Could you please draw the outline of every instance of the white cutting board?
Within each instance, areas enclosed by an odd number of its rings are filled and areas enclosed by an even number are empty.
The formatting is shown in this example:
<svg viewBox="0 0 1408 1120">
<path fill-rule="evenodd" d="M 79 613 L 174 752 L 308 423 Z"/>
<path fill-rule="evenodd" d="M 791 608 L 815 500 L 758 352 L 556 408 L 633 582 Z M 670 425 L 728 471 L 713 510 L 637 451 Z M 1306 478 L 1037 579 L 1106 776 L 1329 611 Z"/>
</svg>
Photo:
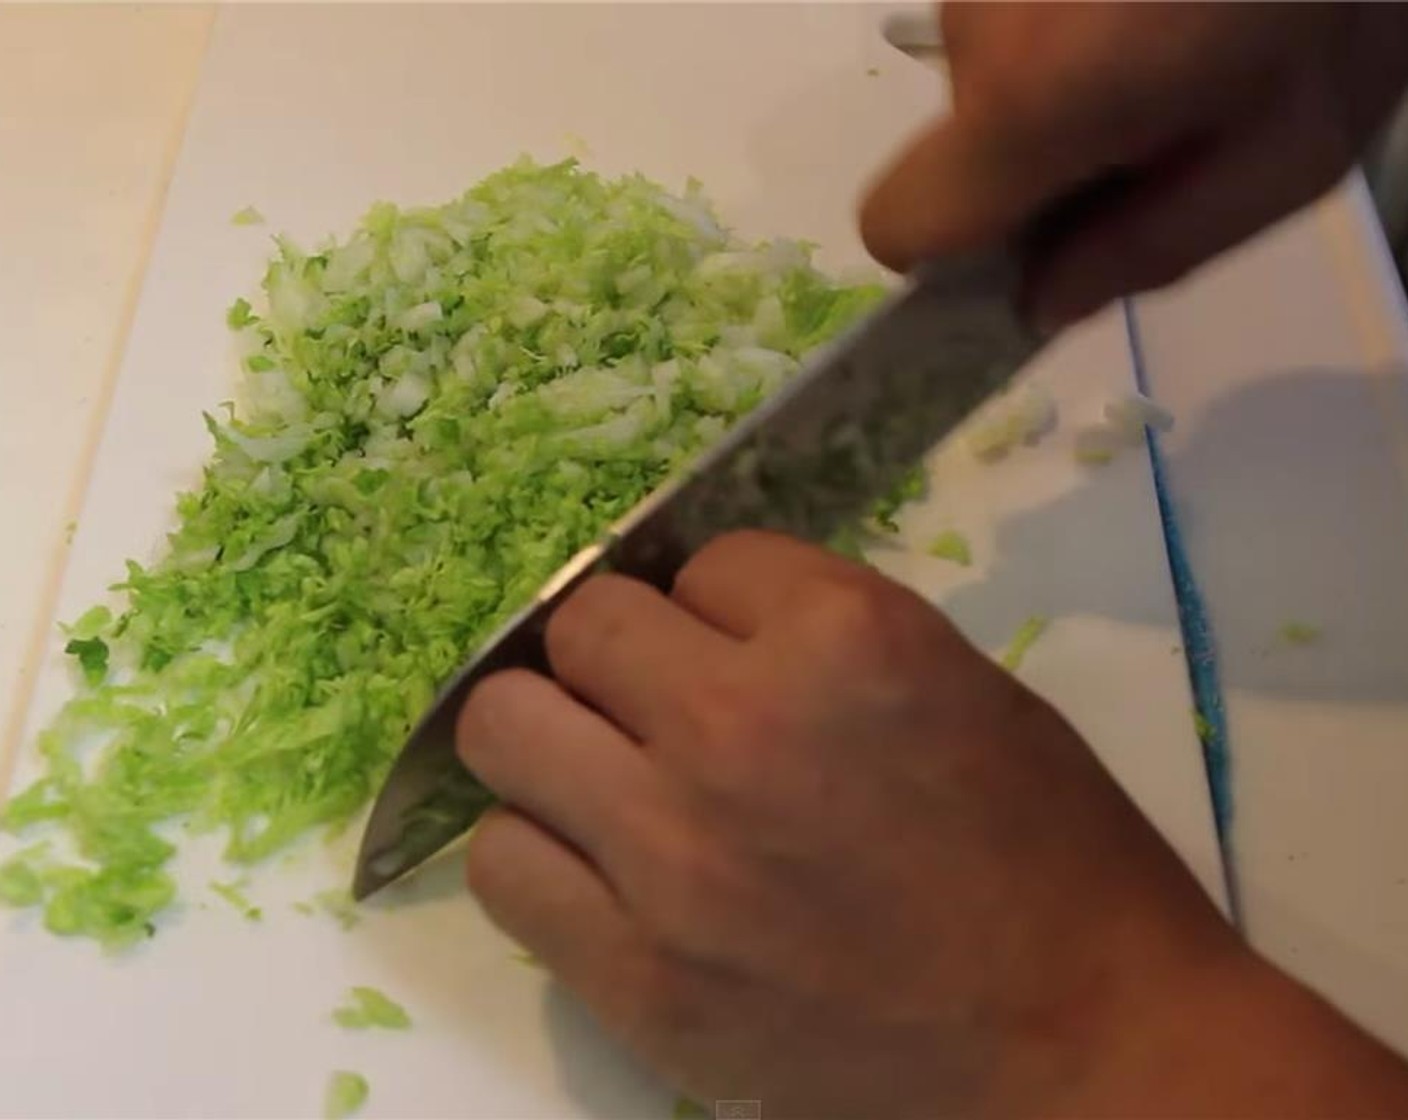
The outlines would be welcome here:
<svg viewBox="0 0 1408 1120">
<path fill-rule="evenodd" d="M 228 216 L 249 203 L 301 240 L 344 231 L 374 199 L 429 203 L 446 198 L 525 151 L 545 159 L 589 149 L 589 165 L 608 172 L 638 170 L 670 184 L 698 175 L 726 219 L 746 233 L 814 239 L 829 267 L 864 265 L 852 226 L 853 202 L 865 173 L 941 100 L 938 79 L 886 46 L 877 31 L 884 10 L 864 6 L 576 7 L 236 8 L 220 13 L 75 540 L 57 616 L 71 617 L 101 596 L 126 556 L 149 557 L 167 524 L 173 492 L 193 482 L 208 442 L 198 414 L 228 396 L 232 367 L 223 309 L 257 281 L 270 229 L 231 227 Z M 353 931 L 295 913 L 290 903 L 346 879 L 352 837 L 261 870 L 250 890 L 266 919 L 247 924 L 203 888 L 215 870 L 206 851 L 182 864 L 185 905 L 149 944 L 119 959 L 42 933 L 31 914 L 0 923 L 0 1114 L 35 1117 L 283 1117 L 316 1114 L 331 1069 L 360 1069 L 373 1084 L 366 1116 L 666 1117 L 671 1097 L 599 1034 L 583 1011 L 535 970 L 519 965 L 460 888 L 457 861 L 444 858 L 406 889 L 373 905 Z M 949 525 L 968 533 L 978 562 L 966 571 L 896 548 L 875 558 L 932 596 L 985 648 L 999 648 L 1029 613 L 1050 614 L 1054 624 L 1030 655 L 1022 675 L 1070 716 L 1216 895 L 1220 872 L 1187 689 L 1147 462 L 1133 452 L 1101 472 L 1080 471 L 1070 460 L 1070 431 L 1133 383 L 1122 324 L 1107 317 L 1063 340 L 1033 371 L 1060 399 L 1062 428 L 997 466 L 979 466 L 957 445 L 935 455 L 933 497 L 906 515 L 905 538 L 915 546 Z M 333 1027 L 327 1015 L 350 984 L 375 984 L 406 1005 L 417 1022 L 411 1034 L 352 1034 Z M 70 684 L 53 643 L 30 710 L 27 742 L 61 702 Z M 33 773 L 27 756 L 17 766 L 18 784 Z"/>
</svg>

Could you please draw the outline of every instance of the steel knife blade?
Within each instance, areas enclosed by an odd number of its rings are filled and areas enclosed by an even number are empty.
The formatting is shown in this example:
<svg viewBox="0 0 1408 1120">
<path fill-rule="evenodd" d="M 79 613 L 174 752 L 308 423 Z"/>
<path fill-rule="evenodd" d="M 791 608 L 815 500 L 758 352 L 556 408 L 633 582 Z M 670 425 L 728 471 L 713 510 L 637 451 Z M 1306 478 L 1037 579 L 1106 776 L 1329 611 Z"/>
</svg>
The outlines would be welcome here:
<svg viewBox="0 0 1408 1120">
<path fill-rule="evenodd" d="M 738 423 L 710 450 L 643 500 L 596 543 L 577 555 L 452 678 L 408 739 L 373 807 L 359 852 L 351 893 L 360 900 L 410 870 L 468 830 L 495 798 L 459 764 L 453 747 L 457 712 L 476 682 L 496 671 L 519 666 L 547 673 L 543 634 L 552 611 L 595 571 L 614 570 L 667 590 L 687 558 L 711 538 L 735 528 L 765 528 L 824 543 L 891 489 L 920 458 L 990 396 L 1002 389 L 1040 347 L 1041 339 L 1024 322 L 1016 307 L 1017 265 L 1007 254 L 993 253 L 931 262 L 857 325 L 811 358 L 787 384 Z"/>
</svg>

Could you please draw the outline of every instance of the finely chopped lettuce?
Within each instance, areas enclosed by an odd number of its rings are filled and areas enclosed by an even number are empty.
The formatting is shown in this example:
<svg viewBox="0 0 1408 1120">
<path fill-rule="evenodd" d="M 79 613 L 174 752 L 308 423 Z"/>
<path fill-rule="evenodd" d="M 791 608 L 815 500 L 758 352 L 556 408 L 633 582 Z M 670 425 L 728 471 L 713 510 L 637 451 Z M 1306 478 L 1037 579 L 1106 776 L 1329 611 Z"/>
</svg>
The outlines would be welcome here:
<svg viewBox="0 0 1408 1120">
<path fill-rule="evenodd" d="M 723 229 L 693 183 L 678 196 L 636 175 L 610 181 L 567 162 L 545 167 L 525 161 L 493 175 L 446 206 L 407 210 L 378 203 L 349 238 L 309 253 L 280 238 L 258 302 L 236 301 L 227 316 L 243 354 L 239 402 L 205 418 L 214 447 L 198 488 L 177 498 L 177 525 L 155 564 L 128 563 L 115 613 L 98 607 L 68 629 L 68 648 L 86 681 L 37 741 L 45 775 L 10 801 L 3 822 L 13 832 L 55 833 L 56 844 L 31 844 L 0 867 L 1 901 L 42 906 L 47 928 L 119 945 L 154 932 L 153 919 L 177 894 L 166 868 L 185 829 L 221 834 L 229 862 L 251 865 L 317 826 L 343 826 L 366 802 L 437 685 L 567 558 L 790 375 L 802 356 L 856 318 L 882 294 L 875 286 L 837 286 L 811 267 L 806 247 L 789 241 L 744 245 Z"/>
</svg>

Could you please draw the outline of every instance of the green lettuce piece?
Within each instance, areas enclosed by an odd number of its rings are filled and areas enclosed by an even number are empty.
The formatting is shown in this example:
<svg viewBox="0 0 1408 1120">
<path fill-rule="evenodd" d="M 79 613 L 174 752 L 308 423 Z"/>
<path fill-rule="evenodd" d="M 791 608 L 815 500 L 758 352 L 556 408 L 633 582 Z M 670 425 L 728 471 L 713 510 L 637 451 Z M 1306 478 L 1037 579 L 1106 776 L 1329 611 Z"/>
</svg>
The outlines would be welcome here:
<svg viewBox="0 0 1408 1120">
<path fill-rule="evenodd" d="M 109 646 L 100 638 L 70 638 L 64 648 L 64 652 L 76 658 L 79 663 L 85 680 L 91 685 L 99 684 L 107 675 L 109 659 Z"/>
<path fill-rule="evenodd" d="M 112 612 L 107 606 L 98 605 L 91 608 L 71 624 L 63 628 L 65 634 L 71 639 L 84 640 L 96 638 L 111 627 L 113 620 Z"/>
<path fill-rule="evenodd" d="M 15 908 L 25 908 L 39 905 L 45 898 L 42 856 L 47 846 L 41 844 L 22 850 L 0 863 L 0 905 Z"/>
<path fill-rule="evenodd" d="M 325 1091 L 323 1115 L 326 1120 L 345 1120 L 360 1110 L 369 1097 L 369 1084 L 364 1076 L 353 1071 L 337 1070 L 331 1074 Z"/>
<path fill-rule="evenodd" d="M 234 302 L 227 311 L 226 322 L 231 329 L 239 329 L 258 321 L 254 314 L 251 305 L 247 299 L 240 297 Z"/>
<path fill-rule="evenodd" d="M 872 511 L 872 517 L 883 530 L 892 533 L 896 533 L 900 530 L 896 518 L 900 509 L 907 504 L 924 496 L 927 489 L 928 477 L 922 463 L 908 471 L 889 492 L 878 501 Z"/>
<path fill-rule="evenodd" d="M 967 538 L 956 530 L 950 529 L 942 532 L 931 541 L 926 550 L 929 556 L 950 561 L 964 567 L 970 566 L 972 561 L 971 549 Z"/>
<path fill-rule="evenodd" d="M 1011 640 L 999 660 L 1002 667 L 1014 673 L 1019 669 L 1032 645 L 1043 635 L 1049 624 L 1049 619 L 1044 616 L 1034 615 L 1025 620 Z"/>
<path fill-rule="evenodd" d="M 325 913 L 336 921 L 340 928 L 346 931 L 354 927 L 360 920 L 355 903 L 348 890 L 341 888 L 333 888 L 319 892 L 314 896 L 305 912 L 311 915 L 318 912 Z"/>
<path fill-rule="evenodd" d="M 243 891 L 244 881 L 228 883 L 213 881 L 209 885 L 211 890 L 225 901 L 250 922 L 262 920 L 262 910 L 251 903 Z"/>
<path fill-rule="evenodd" d="M 671 1114 L 672 1120 L 712 1120 L 713 1113 L 706 1109 L 689 1097 L 681 1095 L 675 1098 Z"/>
<path fill-rule="evenodd" d="M 360 986 L 351 988 L 349 995 L 350 1002 L 334 1010 L 333 1017 L 336 1023 L 344 1028 L 355 1029 L 379 1028 L 396 1030 L 409 1028 L 412 1024 L 411 1018 L 402 1006 L 377 989 L 371 987 Z"/>
<path fill-rule="evenodd" d="M 2 821 L 9 831 L 65 832 L 75 852 L 65 881 L 44 887 L 48 927 L 114 944 L 142 936 L 176 891 L 164 868 L 184 834 L 215 833 L 229 862 L 247 868 L 311 832 L 346 827 L 379 786 L 408 731 L 447 678 L 567 560 L 789 377 L 807 352 L 850 324 L 881 296 L 877 286 L 836 286 L 810 265 L 808 247 L 789 242 L 743 243 L 721 226 L 695 183 L 677 195 L 637 175 L 608 180 L 568 162 L 545 166 L 522 160 L 441 206 L 406 208 L 378 202 L 350 235 L 309 249 L 277 237 L 259 297 L 236 302 L 226 314 L 245 359 L 233 402 L 204 418 L 212 446 L 198 486 L 176 498 L 175 525 L 153 563 L 127 562 L 113 611 L 67 633 L 87 682 L 40 737 L 41 778 L 9 802 Z"/>
<path fill-rule="evenodd" d="M 864 550 L 867 534 L 860 525 L 844 526 L 833 535 L 827 543 L 829 549 L 845 558 L 860 564 L 869 564 Z"/>
<path fill-rule="evenodd" d="M 44 910 L 44 925 L 50 932 L 66 936 L 79 935 L 91 938 L 108 948 L 122 948 L 156 933 L 151 916 L 168 906 L 175 897 L 175 884 L 164 872 L 150 868 L 124 865 L 98 868 L 59 867 L 43 877 L 47 898 Z"/>
<path fill-rule="evenodd" d="M 1278 629 L 1278 638 L 1287 645 L 1298 646 L 1310 645 L 1318 641 L 1322 633 L 1322 628 L 1315 624 L 1299 620 L 1288 620 Z"/>
<path fill-rule="evenodd" d="M 264 224 L 265 219 L 261 212 L 251 204 L 239 210 L 232 215 L 230 220 L 232 225 L 239 226 L 248 226 Z"/>
</svg>

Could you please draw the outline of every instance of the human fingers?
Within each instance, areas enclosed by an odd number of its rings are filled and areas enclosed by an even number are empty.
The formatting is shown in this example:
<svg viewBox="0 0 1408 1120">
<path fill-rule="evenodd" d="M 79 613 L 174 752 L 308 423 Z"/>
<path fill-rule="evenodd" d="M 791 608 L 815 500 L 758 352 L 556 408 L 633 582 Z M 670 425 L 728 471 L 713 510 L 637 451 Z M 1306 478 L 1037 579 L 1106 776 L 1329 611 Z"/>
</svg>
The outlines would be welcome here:
<svg viewBox="0 0 1408 1120">
<path fill-rule="evenodd" d="M 646 742 L 669 727 L 679 696 L 703 675 L 717 670 L 735 645 L 732 640 L 648 585 L 618 575 L 602 575 L 585 582 L 552 616 L 545 637 L 550 666 L 558 680 L 627 732 Z"/>
<path fill-rule="evenodd" d="M 741 639 L 752 636 L 761 626 L 764 619 L 794 597 L 798 587 L 816 577 L 853 573 L 856 567 L 843 558 L 818 547 L 780 534 L 745 529 L 718 537 L 693 556 L 676 578 L 671 596 L 691 612 L 721 630 Z"/>
<path fill-rule="evenodd" d="M 886 266 L 903 273 L 928 257 L 968 250 L 999 242 L 1013 236 L 1042 203 L 1079 181 L 1079 173 L 1047 163 L 1020 168 L 1027 161 L 1002 152 L 985 119 L 959 114 L 936 121 L 920 132 L 869 188 L 860 206 L 860 234 L 869 253 Z"/>
<path fill-rule="evenodd" d="M 524 670 L 511 670 L 489 676 L 474 688 L 457 719 L 457 749 L 463 763 L 500 797 L 583 851 L 610 873 L 614 854 L 624 841 L 630 811 L 648 806 L 655 792 L 652 765 L 623 732 L 568 693 L 558 683 Z"/>
<path fill-rule="evenodd" d="M 466 881 L 494 924 L 601 1012 L 609 1014 L 622 998 L 625 978 L 642 953 L 639 934 L 615 894 L 590 863 L 556 837 L 516 810 L 499 805 L 485 813 L 471 836 L 466 857 Z"/>
<path fill-rule="evenodd" d="M 1301 111 L 1281 101 L 1242 127 L 1223 133 L 1146 170 L 1138 184 L 1125 190 L 1119 199 L 1063 231 L 1030 266 L 1027 300 L 1033 319 L 1049 331 L 1078 320 L 1121 295 L 1162 287 L 1329 189 L 1351 162 L 1350 149 L 1332 122 L 1313 119 L 1319 110 L 1313 102 L 1302 98 Z"/>
<path fill-rule="evenodd" d="M 967 4 L 948 2 L 941 9 L 954 112 L 917 135 L 872 187 L 860 210 L 862 237 L 874 256 L 892 267 L 905 271 L 922 259 L 1013 240 L 1052 205 L 1117 171 L 1136 170 L 1271 93 L 1281 92 L 1288 56 L 1323 21 L 1312 13 L 1278 12 L 1237 5 Z"/>
</svg>

